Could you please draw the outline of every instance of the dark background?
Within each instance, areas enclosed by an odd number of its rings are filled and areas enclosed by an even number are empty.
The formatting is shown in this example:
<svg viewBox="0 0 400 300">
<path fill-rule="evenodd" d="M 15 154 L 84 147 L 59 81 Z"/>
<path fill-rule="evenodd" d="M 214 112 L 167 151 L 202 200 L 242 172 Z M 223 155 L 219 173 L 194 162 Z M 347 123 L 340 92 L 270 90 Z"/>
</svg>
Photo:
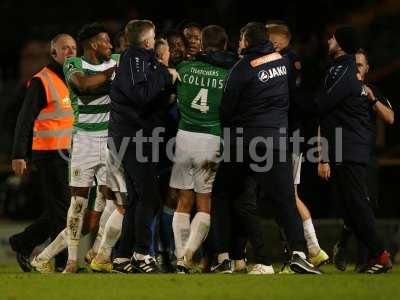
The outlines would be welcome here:
<svg viewBox="0 0 400 300">
<path fill-rule="evenodd" d="M 236 49 L 239 29 L 249 21 L 258 21 L 265 22 L 272 19 L 281 19 L 288 23 L 293 33 L 292 46 L 302 59 L 303 63 L 304 82 L 311 91 L 317 87 L 328 60 L 326 42 L 327 34 L 336 24 L 350 23 L 360 31 L 365 49 L 369 52 L 371 69 L 369 81 L 378 86 L 389 99 L 394 107 L 397 116 L 399 101 L 398 85 L 400 81 L 400 43 L 398 27 L 400 29 L 400 1 L 396 0 L 373 1 L 369 0 L 275 1 L 243 1 L 227 0 L 205 1 L 135 1 L 115 0 L 107 2 L 103 1 L 32 1 L 0 0 L 0 85 L 0 216 L 19 218 L 34 217 L 40 210 L 40 201 L 35 183 L 34 172 L 21 181 L 10 174 L 10 156 L 14 127 L 23 97 L 25 82 L 47 62 L 48 41 L 57 33 L 64 32 L 74 35 L 83 24 L 94 21 L 103 21 L 112 35 L 118 32 L 127 21 L 134 18 L 151 19 L 155 24 L 159 33 L 168 29 L 177 28 L 190 21 L 198 22 L 202 25 L 217 24 L 224 26 L 229 33 L 231 49 Z M 397 182 L 400 174 L 399 137 L 400 130 L 397 120 L 393 126 L 378 125 L 378 140 L 379 166 L 378 172 L 380 207 L 378 215 L 386 217 L 398 217 L 400 213 L 400 204 L 397 194 Z M 316 165 L 306 163 L 303 167 L 301 191 L 305 202 L 309 204 L 315 217 L 334 217 L 333 208 L 327 187 L 316 177 Z M 309 134 L 315 134 L 315 121 L 310 119 Z"/>
</svg>

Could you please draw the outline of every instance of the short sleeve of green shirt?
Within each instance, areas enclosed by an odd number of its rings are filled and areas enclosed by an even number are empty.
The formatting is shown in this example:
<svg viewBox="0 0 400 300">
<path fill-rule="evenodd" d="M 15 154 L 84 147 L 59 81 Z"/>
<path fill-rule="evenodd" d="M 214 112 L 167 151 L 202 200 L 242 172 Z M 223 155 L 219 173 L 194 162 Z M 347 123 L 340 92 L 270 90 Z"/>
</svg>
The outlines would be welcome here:
<svg viewBox="0 0 400 300">
<path fill-rule="evenodd" d="M 67 81 L 68 84 L 72 75 L 73 74 L 79 72 L 79 73 L 83 73 L 82 65 L 82 61 L 80 58 L 76 57 L 69 57 L 71 58 L 67 58 L 64 63 L 63 69 L 66 81 Z"/>
<path fill-rule="evenodd" d="M 120 54 L 112 54 L 111 56 L 111 60 L 112 58 L 116 63 L 117 61 L 117 65 L 119 63 L 120 59 Z"/>
</svg>

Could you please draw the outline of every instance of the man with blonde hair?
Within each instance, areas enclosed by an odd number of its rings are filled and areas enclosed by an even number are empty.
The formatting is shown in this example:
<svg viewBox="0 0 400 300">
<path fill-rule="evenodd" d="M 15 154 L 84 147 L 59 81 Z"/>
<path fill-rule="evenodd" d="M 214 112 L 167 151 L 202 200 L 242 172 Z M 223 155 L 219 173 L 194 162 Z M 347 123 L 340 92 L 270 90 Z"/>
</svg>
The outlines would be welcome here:
<svg viewBox="0 0 400 300">
<path fill-rule="evenodd" d="M 132 20 L 126 25 L 125 34 L 129 47 L 121 58 L 119 67 L 111 89 L 111 108 L 109 134 L 117 152 L 119 148 L 120 157 L 125 174 L 128 194 L 128 200 L 122 226 L 120 242 L 114 261 L 114 269 L 123 272 L 158 273 L 159 270 L 154 257 L 150 256 L 151 232 L 151 226 L 159 204 L 159 193 L 156 157 L 154 157 L 152 141 L 159 141 L 159 136 L 153 137 L 154 130 L 161 125 L 155 109 L 161 104 L 157 101 L 159 93 L 168 85 L 174 82 L 178 76 L 174 69 L 170 69 L 158 62 L 154 54 L 155 38 L 155 25 L 149 20 Z M 132 256 L 132 246 L 134 252 Z"/>
</svg>

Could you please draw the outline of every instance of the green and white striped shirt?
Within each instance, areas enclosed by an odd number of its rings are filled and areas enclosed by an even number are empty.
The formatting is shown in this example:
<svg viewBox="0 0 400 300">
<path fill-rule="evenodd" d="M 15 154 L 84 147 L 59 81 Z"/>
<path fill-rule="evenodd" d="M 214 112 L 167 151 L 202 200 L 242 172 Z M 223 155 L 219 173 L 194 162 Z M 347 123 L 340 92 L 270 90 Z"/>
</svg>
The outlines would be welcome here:
<svg viewBox="0 0 400 300">
<path fill-rule="evenodd" d="M 104 136 L 108 136 L 108 125 L 110 110 L 110 100 L 109 93 L 111 86 L 111 81 L 106 82 L 104 85 L 89 93 L 79 93 L 71 84 L 71 75 L 78 72 L 88 75 L 93 75 L 115 66 L 119 60 L 119 54 L 113 54 L 110 60 L 98 65 L 95 65 L 88 62 L 82 57 L 75 57 L 67 58 L 64 64 L 64 72 L 70 95 L 71 102 L 74 113 L 74 133 L 86 135 Z"/>
</svg>

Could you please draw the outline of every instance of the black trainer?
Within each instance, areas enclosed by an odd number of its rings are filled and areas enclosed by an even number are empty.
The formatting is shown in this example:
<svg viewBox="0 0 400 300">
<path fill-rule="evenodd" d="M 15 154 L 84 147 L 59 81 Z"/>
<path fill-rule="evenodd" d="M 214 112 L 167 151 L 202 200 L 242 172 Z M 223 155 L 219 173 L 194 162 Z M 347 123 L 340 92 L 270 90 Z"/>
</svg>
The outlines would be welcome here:
<svg viewBox="0 0 400 300">
<path fill-rule="evenodd" d="M 385 250 L 375 259 L 371 260 L 371 261 L 368 267 L 366 268 L 365 273 L 370 274 L 379 274 L 388 272 L 392 267 L 393 266 L 392 264 L 391 257 L 389 252 Z"/>
<path fill-rule="evenodd" d="M 30 254 L 32 254 L 28 251 L 23 251 L 18 247 L 18 243 L 17 239 L 14 235 L 9 238 L 9 242 L 12 249 L 12 250 L 16 252 L 16 259 L 20 267 L 23 271 L 24 272 L 31 272 L 33 269 L 30 263 Z"/>
<path fill-rule="evenodd" d="M 333 263 L 337 269 L 341 271 L 345 271 L 347 267 L 346 254 L 346 250 L 339 242 L 335 244 L 333 250 Z"/>
<path fill-rule="evenodd" d="M 136 259 L 135 254 L 134 254 L 131 259 L 131 264 L 134 271 L 134 272 L 139 273 L 147 273 L 145 274 L 154 273 L 160 273 L 160 270 L 155 259 L 149 255 L 146 255 L 143 260 Z"/>
<path fill-rule="evenodd" d="M 118 261 L 118 259 L 114 259 L 113 263 L 113 267 L 112 272 L 115 273 L 126 273 L 124 274 L 130 273 L 134 273 L 130 260 Z"/>
<path fill-rule="evenodd" d="M 296 273 L 305 274 L 321 274 L 321 271 L 305 259 L 304 259 L 299 255 L 300 254 L 294 253 L 291 258 L 290 263 L 289 265 L 291 270 Z"/>
<path fill-rule="evenodd" d="M 357 273 L 365 273 L 367 270 L 369 266 L 368 263 L 357 263 L 354 270 Z"/>
<path fill-rule="evenodd" d="M 32 267 L 30 263 L 30 256 L 28 255 L 26 255 L 20 252 L 16 252 L 16 258 L 18 263 L 20 267 L 23 271 L 24 272 L 31 272 L 33 268 Z"/>
<path fill-rule="evenodd" d="M 169 252 L 165 251 L 166 252 L 160 252 L 157 260 L 160 267 L 161 272 L 164 273 L 173 273 L 175 272 L 175 268 L 172 262 L 171 256 Z"/>
<path fill-rule="evenodd" d="M 231 260 L 227 259 L 225 259 L 222 263 L 218 263 L 218 264 L 212 266 L 211 268 L 211 272 L 214 273 L 228 274 L 232 274 L 232 264 Z"/>
</svg>

